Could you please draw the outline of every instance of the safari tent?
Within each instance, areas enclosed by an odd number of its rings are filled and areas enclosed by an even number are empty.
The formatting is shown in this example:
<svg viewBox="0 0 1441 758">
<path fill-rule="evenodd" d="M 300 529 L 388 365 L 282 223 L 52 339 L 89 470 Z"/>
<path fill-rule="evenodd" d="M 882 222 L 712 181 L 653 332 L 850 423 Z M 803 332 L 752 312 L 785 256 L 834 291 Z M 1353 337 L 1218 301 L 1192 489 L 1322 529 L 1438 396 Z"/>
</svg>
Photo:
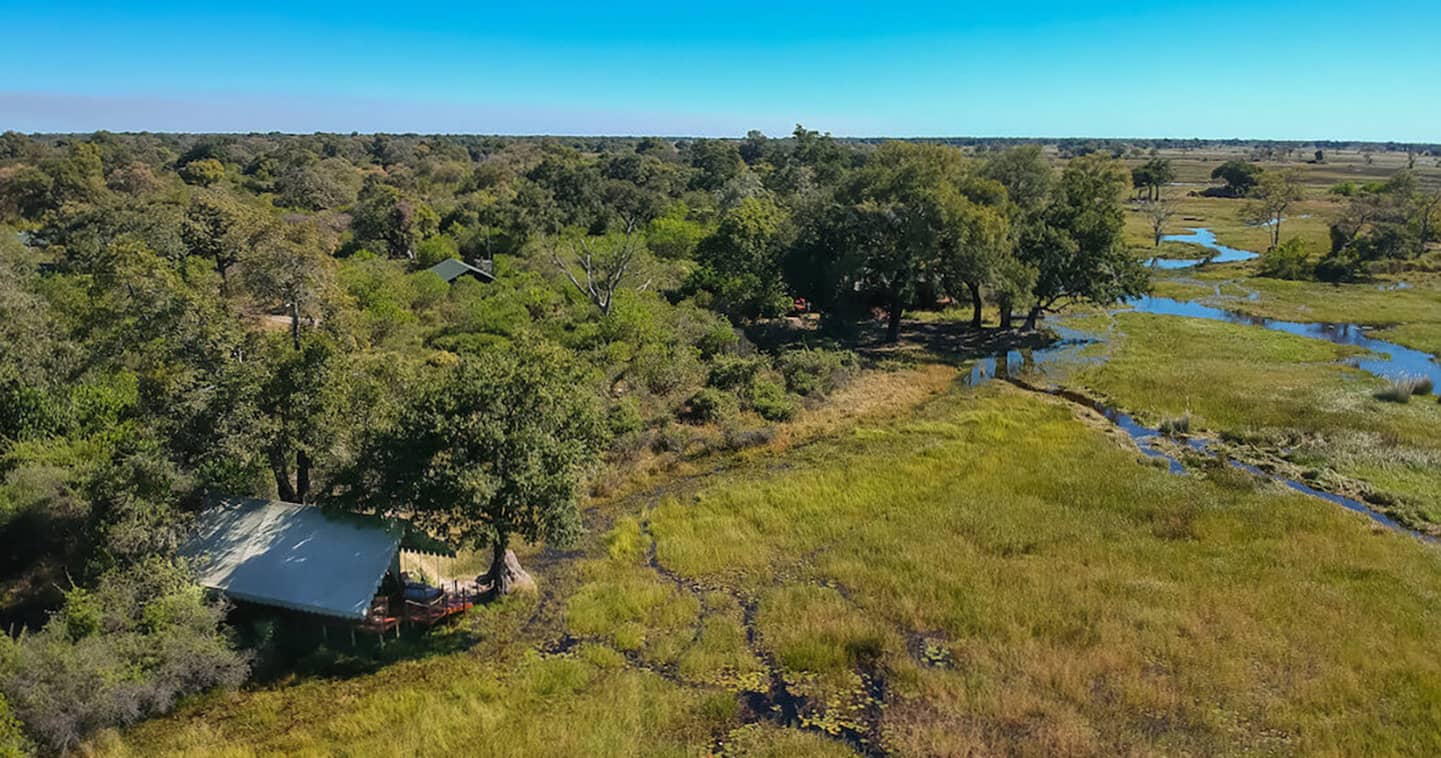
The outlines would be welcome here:
<svg viewBox="0 0 1441 758">
<path fill-rule="evenodd" d="M 396 599 L 404 609 L 392 613 L 390 600 L 379 593 L 387 573 L 400 581 L 400 551 L 453 556 L 452 550 L 405 522 L 364 515 L 332 512 L 310 505 L 243 497 L 226 497 L 215 500 L 198 518 L 194 531 L 179 553 L 191 561 L 201 585 L 234 600 L 366 624 L 380 623 L 382 632 L 404 619 L 429 623 L 470 607 L 471 597 L 436 589 L 413 597 L 407 586 Z"/>
</svg>

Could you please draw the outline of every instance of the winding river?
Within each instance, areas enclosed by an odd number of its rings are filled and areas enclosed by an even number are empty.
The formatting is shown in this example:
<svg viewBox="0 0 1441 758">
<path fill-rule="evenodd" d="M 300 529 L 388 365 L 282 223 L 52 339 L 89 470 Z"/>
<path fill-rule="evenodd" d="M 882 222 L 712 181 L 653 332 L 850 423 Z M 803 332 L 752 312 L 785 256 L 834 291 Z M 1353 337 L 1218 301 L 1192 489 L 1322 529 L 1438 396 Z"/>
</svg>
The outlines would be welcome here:
<svg viewBox="0 0 1441 758">
<path fill-rule="evenodd" d="M 1257 253 L 1219 244 L 1213 232 L 1206 228 L 1195 228 L 1184 234 L 1164 235 L 1161 240 L 1194 244 L 1214 251 L 1215 255 L 1206 259 L 1172 259 L 1155 257 L 1148 260 L 1148 265 L 1155 268 L 1166 270 L 1193 268 L 1207 262 L 1214 263 L 1226 263 L 1246 261 L 1259 257 Z"/>
<path fill-rule="evenodd" d="M 1369 353 L 1349 360 L 1349 364 L 1381 378 L 1426 377 L 1432 380 L 1434 394 L 1441 394 L 1441 365 L 1427 353 L 1371 337 L 1365 327 L 1350 323 L 1311 323 L 1262 318 L 1193 301 L 1147 296 L 1128 301 L 1124 310 L 1245 325 L 1366 349 Z M 964 380 L 973 385 L 999 378 L 1027 389 L 1044 391 L 1084 405 L 1100 413 L 1128 435 L 1146 456 L 1165 460 L 1172 474 L 1185 474 L 1183 463 L 1157 444 L 1168 437 L 1159 430 L 1141 424 L 1131 416 L 1079 394 L 1055 387 L 1038 388 L 1019 378 L 1022 374 L 1046 375 L 1047 367 L 1057 365 L 1080 366 L 1102 362 L 1105 354 L 1088 348 L 1105 343 L 1105 336 L 1078 331 L 1062 324 L 1051 327 L 1061 339 L 1042 349 L 1018 349 L 973 362 Z M 1364 515 L 1385 526 L 1436 543 L 1439 539 L 1409 528 L 1359 500 L 1316 489 L 1300 481 L 1269 473 L 1242 461 L 1226 459 L 1230 465 Z M 1214 234 L 1203 227 L 1185 235 L 1170 235 L 1164 239 L 1191 242 L 1218 250 L 1211 262 L 1233 262 L 1254 259 L 1258 254 L 1216 244 Z M 1218 455 L 1207 440 L 1182 436 L 1173 440 L 1202 455 Z M 1202 262 L 1197 260 L 1153 259 L 1148 263 L 1156 268 L 1170 270 L 1194 267 Z"/>
</svg>

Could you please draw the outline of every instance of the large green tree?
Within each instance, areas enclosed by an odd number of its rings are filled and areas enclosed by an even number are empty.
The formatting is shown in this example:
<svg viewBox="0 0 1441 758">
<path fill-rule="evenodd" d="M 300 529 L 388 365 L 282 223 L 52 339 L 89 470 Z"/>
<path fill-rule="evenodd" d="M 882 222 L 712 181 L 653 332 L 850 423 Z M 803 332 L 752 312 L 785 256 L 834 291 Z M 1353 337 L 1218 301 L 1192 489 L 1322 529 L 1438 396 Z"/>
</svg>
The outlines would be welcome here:
<svg viewBox="0 0 1441 758">
<path fill-rule="evenodd" d="M 897 340 L 903 312 L 925 288 L 950 287 L 957 296 L 964 290 L 975 305 L 973 323 L 979 326 L 981 287 L 990 281 L 996 260 L 1004 251 L 1008 225 L 1002 210 L 1006 192 L 999 183 L 978 177 L 957 149 L 942 146 L 895 142 L 882 145 L 864 167 L 842 184 L 835 197 L 843 212 L 831 222 L 841 224 L 840 240 L 850 265 L 841 269 L 842 286 L 858 286 L 880 300 L 887 311 L 887 341 Z"/>
<path fill-rule="evenodd" d="M 505 556 L 513 537 L 565 545 L 582 530 L 577 501 L 584 474 L 593 466 L 605 438 L 598 400 L 583 370 L 556 347 L 536 344 L 461 358 L 453 367 L 441 369 L 419 388 L 397 424 L 374 434 L 362 453 L 351 495 L 360 503 L 384 512 L 410 516 L 433 532 L 472 549 L 491 548 L 493 558 L 489 577 L 497 594 L 508 594 L 513 579 Z"/>
<path fill-rule="evenodd" d="M 421 241 L 435 234 L 439 229 L 439 216 L 428 204 L 391 185 L 372 181 L 363 190 L 353 212 L 352 226 L 358 239 L 364 242 L 377 243 L 384 248 L 378 252 L 413 260 L 416 256 L 416 248 Z"/>
<path fill-rule="evenodd" d="M 787 213 L 768 197 L 749 197 L 724 213 L 716 231 L 700 242 L 695 254 L 700 267 L 692 274 L 691 285 L 715 294 L 717 309 L 738 320 L 777 315 L 785 306 L 785 292 L 780 269 L 786 238 Z"/>
<path fill-rule="evenodd" d="M 1219 179 L 1225 183 L 1225 190 L 1231 197 L 1245 197 L 1260 178 L 1261 168 L 1255 164 L 1240 160 L 1228 160 L 1213 170 L 1210 176 L 1214 180 Z"/>
<path fill-rule="evenodd" d="M 1027 317 L 1027 328 L 1034 328 L 1042 315 L 1075 300 L 1107 305 L 1129 297 L 1143 295 L 1148 285 L 1146 272 L 1140 261 L 1127 250 L 1123 240 L 1124 210 L 1121 202 L 1130 178 L 1120 162 L 1096 153 L 1069 160 L 1054 189 L 1043 223 L 1030 229 L 1019 245 L 1018 255 L 1037 271 L 1033 303 Z"/>
<path fill-rule="evenodd" d="M 220 192 L 197 192 L 189 204 L 180 230 L 182 238 L 192 255 L 208 260 L 220 276 L 222 289 L 227 289 L 230 270 L 246 253 L 265 242 L 265 238 L 275 231 L 260 211 Z"/>
</svg>

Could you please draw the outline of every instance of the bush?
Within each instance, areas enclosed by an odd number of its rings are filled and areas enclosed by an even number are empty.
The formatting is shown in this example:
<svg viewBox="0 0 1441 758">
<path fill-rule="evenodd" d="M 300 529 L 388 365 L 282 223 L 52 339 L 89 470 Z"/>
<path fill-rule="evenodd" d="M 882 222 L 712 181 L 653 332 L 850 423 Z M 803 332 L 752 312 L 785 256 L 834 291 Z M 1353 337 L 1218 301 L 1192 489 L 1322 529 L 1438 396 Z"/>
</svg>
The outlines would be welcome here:
<svg viewBox="0 0 1441 758">
<path fill-rule="evenodd" d="M 707 387 L 698 391 L 686 402 L 679 415 L 684 420 L 701 423 L 719 421 L 734 415 L 738 410 L 738 402 L 734 396 L 714 388 Z"/>
<path fill-rule="evenodd" d="M 634 375 L 652 394 L 664 396 L 698 384 L 702 367 L 695 350 L 682 346 L 670 346 L 656 344 L 643 347 L 635 357 L 632 363 Z"/>
<path fill-rule="evenodd" d="M 785 381 L 788 390 L 802 396 L 813 397 L 823 397 L 842 385 L 854 375 L 858 367 L 855 354 L 847 351 L 807 350 L 788 351 L 777 360 L 777 366 Z"/>
<path fill-rule="evenodd" d="M 748 387 L 765 367 L 763 359 L 725 356 L 716 359 L 709 372 L 708 385 L 719 389 L 732 390 Z"/>
<path fill-rule="evenodd" d="M 763 377 L 755 380 L 751 385 L 749 395 L 750 406 L 761 416 L 770 421 L 784 421 L 793 418 L 798 410 L 798 405 L 792 397 L 786 393 L 785 388 L 781 383 L 770 378 Z"/>
<path fill-rule="evenodd" d="M 1317 263 L 1314 271 L 1316 278 L 1322 281 L 1332 283 L 1339 283 L 1352 281 L 1357 278 L 1360 262 L 1356 257 L 1344 250 L 1329 255 Z"/>
<path fill-rule="evenodd" d="M 709 325 L 697 338 L 695 343 L 703 358 L 707 359 L 734 351 L 740 340 L 732 326 L 724 320 L 719 320 Z"/>
<path fill-rule="evenodd" d="M 214 184 L 225 176 L 225 167 L 221 162 L 213 158 L 206 158 L 200 160 L 192 161 L 179 168 L 178 172 L 183 180 L 190 184 L 208 187 Z"/>
<path fill-rule="evenodd" d="M 442 234 L 422 240 L 416 247 L 416 263 L 422 268 L 428 268 L 450 258 L 460 258 L 459 246 L 455 240 L 446 235 Z"/>
<path fill-rule="evenodd" d="M 613 436 L 617 438 L 639 431 L 644 425 L 644 419 L 638 402 L 633 398 L 625 398 L 616 403 L 608 412 L 607 423 Z"/>
<path fill-rule="evenodd" d="M 20 722 L 16 719 L 3 695 L 0 695 L 0 758 L 21 758 L 32 753 L 32 746 L 22 730 Z"/>
<path fill-rule="evenodd" d="M 774 430 L 770 427 L 745 428 L 737 426 L 728 426 L 724 431 L 724 447 L 729 450 L 739 450 L 767 444 L 774 438 Z"/>
<path fill-rule="evenodd" d="M 179 566 L 153 558 L 126 572 L 108 572 L 93 590 L 75 589 L 68 592 L 65 605 L 38 633 L 13 640 L 0 638 L 0 690 L 31 737 L 50 751 L 65 752 L 99 729 L 128 725 L 144 717 L 169 711 L 180 697 L 215 687 L 239 685 L 248 672 L 248 662 L 219 630 L 224 609 L 208 601 Z"/>
<path fill-rule="evenodd" d="M 1309 254 L 1304 241 L 1298 238 L 1292 238 L 1262 255 L 1259 266 L 1260 275 L 1272 278 L 1292 280 L 1302 280 L 1308 278 L 1312 271 L 1307 265 Z"/>
</svg>

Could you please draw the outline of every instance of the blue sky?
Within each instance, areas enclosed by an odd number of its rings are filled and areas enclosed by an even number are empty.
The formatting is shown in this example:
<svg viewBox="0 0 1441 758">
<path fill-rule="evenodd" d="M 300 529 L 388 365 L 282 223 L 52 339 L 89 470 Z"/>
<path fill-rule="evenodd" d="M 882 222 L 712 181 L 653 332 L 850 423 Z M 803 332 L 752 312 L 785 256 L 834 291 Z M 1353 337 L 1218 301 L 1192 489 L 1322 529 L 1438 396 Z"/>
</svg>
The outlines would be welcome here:
<svg viewBox="0 0 1441 758">
<path fill-rule="evenodd" d="M 783 135 L 796 123 L 846 136 L 1134 136 L 1364 139 L 1441 142 L 1441 49 L 1435 4 L 1418 2 L 1113 2 L 1094 4 L 1021 0 L 983 3 L 732 2 L 721 4 L 639 2 L 377 3 L 215 3 L 209 8 L 151 3 L 0 2 L 7 32 L 0 48 L 0 128 L 25 131 L 152 130 L 185 131 L 397 131 L 490 133 L 739 135 L 752 128 Z"/>
</svg>

